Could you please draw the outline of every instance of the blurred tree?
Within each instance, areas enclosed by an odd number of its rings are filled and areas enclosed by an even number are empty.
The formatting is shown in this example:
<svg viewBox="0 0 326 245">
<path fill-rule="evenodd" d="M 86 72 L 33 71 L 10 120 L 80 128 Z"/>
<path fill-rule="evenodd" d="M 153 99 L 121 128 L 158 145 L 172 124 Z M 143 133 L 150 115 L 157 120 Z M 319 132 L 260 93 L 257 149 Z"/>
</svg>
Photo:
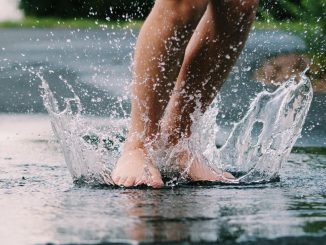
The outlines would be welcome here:
<svg viewBox="0 0 326 245">
<path fill-rule="evenodd" d="M 323 31 L 324 35 L 326 35 L 326 0 L 301 0 L 304 14 L 300 15 L 304 18 L 301 19 L 303 20 L 305 19 L 312 22 L 319 23 Z"/>
<path fill-rule="evenodd" d="M 126 0 L 21 0 L 20 6 L 24 11 L 27 16 L 33 16 L 42 17 L 49 16 L 66 18 L 70 17 L 89 17 L 101 19 L 101 18 L 116 19 L 143 19 L 149 12 L 153 4 L 154 0 L 132 0 L 134 1 Z"/>
<path fill-rule="evenodd" d="M 129 18 L 138 19 L 143 19 L 149 12 L 155 0 L 21 0 L 21 7 L 24 11 L 26 15 L 39 16 L 72 17 L 91 17 L 98 18 L 123 19 Z M 269 19 L 278 20 L 307 21 L 314 22 L 318 21 L 325 29 L 326 21 L 326 0 L 261 0 L 258 15 L 258 19 L 263 20 Z"/>
<path fill-rule="evenodd" d="M 326 34 L 326 0 L 277 0 L 273 1 L 269 0 L 261 0 L 260 7 L 258 13 L 258 19 L 263 20 L 271 19 L 280 21 L 285 20 L 295 21 L 310 22 L 319 24 L 322 28 L 324 33 Z"/>
</svg>

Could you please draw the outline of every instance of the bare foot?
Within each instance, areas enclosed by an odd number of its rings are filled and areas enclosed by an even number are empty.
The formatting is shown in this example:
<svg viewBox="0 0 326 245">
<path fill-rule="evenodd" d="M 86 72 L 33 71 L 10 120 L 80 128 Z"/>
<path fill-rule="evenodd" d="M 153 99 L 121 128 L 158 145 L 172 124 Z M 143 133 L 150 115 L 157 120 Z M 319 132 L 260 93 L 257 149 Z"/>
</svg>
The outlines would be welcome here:
<svg viewBox="0 0 326 245">
<path fill-rule="evenodd" d="M 144 149 L 138 148 L 132 150 L 128 150 L 124 152 L 118 161 L 112 173 L 112 179 L 115 184 L 120 186 L 129 187 L 133 186 L 146 185 L 150 186 L 154 188 L 161 188 L 164 184 L 162 180 L 160 172 L 146 156 Z"/>
<path fill-rule="evenodd" d="M 224 171 L 220 170 L 217 171 L 210 167 L 203 156 L 199 157 L 194 155 L 187 151 L 183 151 L 178 158 L 178 161 L 182 169 L 184 174 L 192 180 L 195 181 L 231 181 L 235 180 L 235 177 L 231 174 L 227 172 L 222 172 Z"/>
</svg>

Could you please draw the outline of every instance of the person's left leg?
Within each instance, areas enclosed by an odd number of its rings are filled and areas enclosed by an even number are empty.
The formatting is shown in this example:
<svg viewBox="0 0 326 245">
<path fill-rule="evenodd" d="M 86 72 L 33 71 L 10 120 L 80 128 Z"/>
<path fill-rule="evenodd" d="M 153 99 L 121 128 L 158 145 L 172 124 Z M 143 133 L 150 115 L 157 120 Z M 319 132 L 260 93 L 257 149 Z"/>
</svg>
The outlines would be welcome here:
<svg viewBox="0 0 326 245">
<path fill-rule="evenodd" d="M 154 7 L 141 29 L 135 49 L 134 59 L 132 89 L 132 96 L 131 100 L 132 104 L 131 117 L 127 139 L 121 156 L 117 163 L 115 168 L 112 173 L 112 180 L 117 185 L 129 187 L 144 184 L 155 187 L 159 187 L 163 185 L 160 173 L 155 164 L 150 157 L 147 149 L 149 144 L 156 139 L 158 133 L 159 123 L 170 97 L 170 93 L 174 86 L 179 72 L 186 46 L 193 32 L 205 11 L 207 6 L 208 0 L 156 0 Z"/>
<path fill-rule="evenodd" d="M 171 98 L 162 124 L 162 135 L 168 137 L 168 145 L 176 145 L 183 138 L 190 137 L 192 121 L 191 116 L 197 109 L 204 113 L 215 97 L 238 57 L 246 41 L 251 25 L 255 18 L 255 12 L 258 4 L 258 0 L 211 0 L 205 13 L 193 35 L 187 47 L 185 57 Z M 203 162 L 203 159 L 197 159 L 193 157 L 191 152 L 186 151 L 179 155 L 178 161 L 182 168 L 187 168 L 189 159 L 193 159 L 188 172 L 189 177 L 193 180 L 220 180 L 225 177 L 232 178 L 232 175 L 226 173 L 224 177 L 220 173 L 216 173 Z"/>
</svg>

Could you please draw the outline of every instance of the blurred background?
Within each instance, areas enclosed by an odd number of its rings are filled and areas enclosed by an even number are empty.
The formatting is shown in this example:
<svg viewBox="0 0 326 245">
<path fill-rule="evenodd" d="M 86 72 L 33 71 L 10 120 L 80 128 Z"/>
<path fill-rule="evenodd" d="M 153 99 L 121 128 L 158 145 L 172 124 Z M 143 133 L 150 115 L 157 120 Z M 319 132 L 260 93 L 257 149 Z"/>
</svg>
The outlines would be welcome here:
<svg viewBox="0 0 326 245">
<path fill-rule="evenodd" d="M 83 113 L 99 116 L 117 115 L 122 116 L 125 112 L 120 109 L 121 102 L 127 114 L 130 108 L 125 88 L 131 79 L 130 67 L 134 45 L 141 25 L 153 6 L 154 0 L 0 0 L 0 113 L 40 113 L 45 111 L 39 91 L 39 79 L 35 78 L 35 72 L 40 70 L 61 101 L 72 95 L 61 80 L 67 80 L 81 99 L 84 109 Z M 273 90 L 279 84 L 286 81 L 289 77 L 300 73 L 309 67 L 307 74 L 312 79 L 315 95 L 303 132 L 304 138 L 298 141 L 298 145 L 311 146 L 326 146 L 326 114 L 326 52 L 326 0 L 260 0 L 256 22 L 241 56 L 221 91 L 220 117 L 218 121 L 227 136 L 233 124 L 241 119 L 247 110 L 251 100 L 260 92 L 265 89 Z M 218 144 L 224 143 L 222 138 Z"/>
<path fill-rule="evenodd" d="M 155 0 L 140 1 L 142 0 L 91 0 L 87 1 L 81 0 L 0 0 L 0 27 L 91 27 L 107 25 L 123 25 L 127 22 L 131 22 L 136 25 L 140 26 L 142 21 L 146 18 Z M 269 67 L 262 71 L 258 72 L 257 76 L 266 82 L 273 80 L 279 81 L 283 79 L 284 73 L 291 73 L 293 69 L 298 65 L 301 70 L 302 62 L 312 64 L 309 74 L 314 79 L 314 85 L 316 90 L 325 90 L 326 78 L 325 68 L 326 64 L 325 54 L 326 46 L 326 0 L 278 0 L 274 1 L 266 0 L 261 0 L 257 16 L 257 21 L 254 26 L 259 29 L 278 29 L 290 31 L 301 37 L 305 42 L 307 48 L 303 56 L 293 56 L 286 59 L 282 58 L 268 63 Z M 283 67 L 281 73 L 274 71 L 279 69 L 276 63 L 280 63 Z M 284 65 L 290 61 L 288 70 Z"/>
</svg>

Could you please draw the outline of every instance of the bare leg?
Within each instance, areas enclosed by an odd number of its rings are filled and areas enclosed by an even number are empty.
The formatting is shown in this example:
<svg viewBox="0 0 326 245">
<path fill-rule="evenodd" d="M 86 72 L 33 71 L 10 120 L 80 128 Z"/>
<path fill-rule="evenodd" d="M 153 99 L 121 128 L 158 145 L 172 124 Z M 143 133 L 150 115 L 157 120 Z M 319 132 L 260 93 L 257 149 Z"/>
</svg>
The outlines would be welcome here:
<svg viewBox="0 0 326 245">
<path fill-rule="evenodd" d="M 247 38 L 250 28 L 255 16 L 255 11 L 258 4 L 258 0 L 211 0 L 205 13 L 193 35 L 187 47 L 184 60 L 170 101 L 162 124 L 162 134 L 168 135 L 168 144 L 177 144 L 182 137 L 189 137 L 191 133 L 190 129 L 192 124 L 191 118 L 191 114 L 197 109 L 203 113 L 213 100 L 239 55 Z M 213 174 L 210 168 L 199 159 L 193 161 L 188 173 L 193 180 L 221 180 L 221 174 Z M 190 152 L 185 152 L 180 155 L 179 163 L 185 167 L 187 159 L 190 159 Z M 228 173 L 226 177 L 233 177 Z"/>
<path fill-rule="evenodd" d="M 115 184 L 126 186 L 133 186 L 143 184 L 159 187 L 163 184 L 159 172 L 149 158 L 147 154 L 145 145 L 152 141 L 157 137 L 159 123 L 167 104 L 176 79 L 180 69 L 187 44 L 193 32 L 206 9 L 208 0 L 157 0 L 151 13 L 145 22 L 139 35 L 135 50 L 134 61 L 134 67 L 132 90 L 132 105 L 131 120 L 128 138 L 124 147 L 123 153 L 117 164 L 115 169 L 112 174 L 112 178 Z"/>
</svg>

